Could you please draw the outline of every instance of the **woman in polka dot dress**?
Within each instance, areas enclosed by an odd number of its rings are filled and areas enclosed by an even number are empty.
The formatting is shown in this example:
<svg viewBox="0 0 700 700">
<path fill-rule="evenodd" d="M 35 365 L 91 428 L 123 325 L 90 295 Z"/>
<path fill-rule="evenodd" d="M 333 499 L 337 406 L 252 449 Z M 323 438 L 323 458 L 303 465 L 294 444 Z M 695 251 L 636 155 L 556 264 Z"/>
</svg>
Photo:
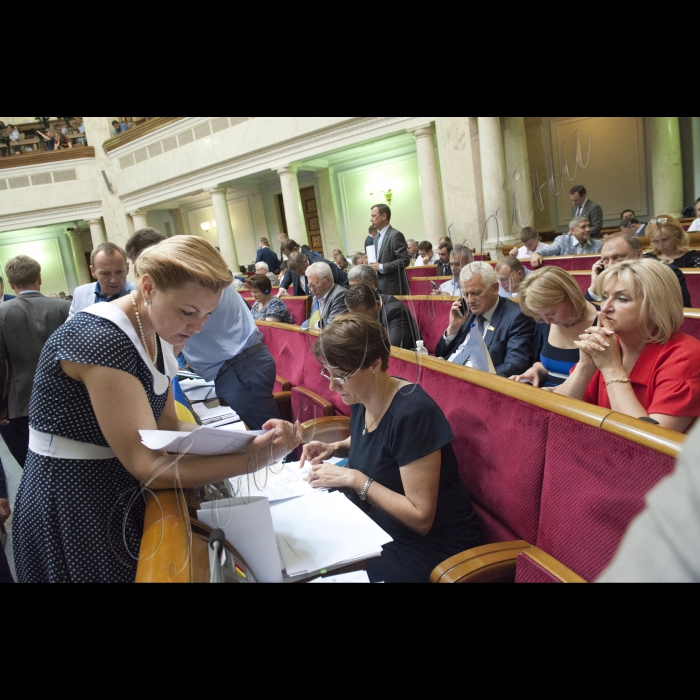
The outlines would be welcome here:
<svg viewBox="0 0 700 700">
<path fill-rule="evenodd" d="M 210 313 L 217 308 L 223 289 L 232 282 L 232 274 L 218 252 L 200 237 L 173 237 L 144 252 L 137 262 L 137 291 L 115 302 L 99 304 L 75 316 L 49 339 L 40 358 L 30 408 L 30 449 L 16 503 L 13 531 L 17 572 L 20 582 L 134 582 L 144 517 L 143 483 L 154 489 L 173 489 L 176 480 L 173 467 L 159 474 L 156 469 L 170 462 L 142 445 L 138 430 L 192 430 L 195 426 L 178 422 L 170 385 L 177 370 L 173 346 L 182 346 L 191 335 L 200 332 Z M 291 435 L 281 436 L 284 424 L 273 420 L 265 427 L 280 430 L 256 439 L 246 455 L 219 457 L 183 457 L 177 469 L 184 489 L 205 485 L 246 473 L 252 454 L 263 451 L 261 467 L 268 458 L 280 459 L 298 444 Z"/>
</svg>

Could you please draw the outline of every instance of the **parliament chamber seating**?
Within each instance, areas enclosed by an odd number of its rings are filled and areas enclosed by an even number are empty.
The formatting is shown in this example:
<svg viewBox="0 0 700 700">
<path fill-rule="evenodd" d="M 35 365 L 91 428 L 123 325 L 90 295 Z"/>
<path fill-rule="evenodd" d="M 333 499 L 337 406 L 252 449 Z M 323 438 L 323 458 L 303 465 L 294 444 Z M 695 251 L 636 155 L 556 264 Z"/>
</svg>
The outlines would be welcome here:
<svg viewBox="0 0 700 700">
<path fill-rule="evenodd" d="M 417 277 L 432 277 L 436 276 L 437 272 L 437 265 L 432 265 L 430 266 L 420 266 L 410 267 L 406 268 L 406 273 L 410 285 L 411 280 Z"/>
<path fill-rule="evenodd" d="M 434 354 L 437 346 L 449 323 L 450 312 L 455 299 L 437 296 L 419 296 L 397 297 L 408 309 L 413 315 L 417 323 L 426 348 L 430 354 Z"/>
<path fill-rule="evenodd" d="M 440 405 L 452 427 L 461 476 L 469 489 L 481 526 L 485 547 L 454 558 L 435 571 L 434 580 L 448 581 L 503 580 L 525 582 L 594 581 L 610 563 L 630 522 L 643 509 L 646 493 L 671 472 L 685 436 L 601 408 L 508 381 L 502 378 L 453 365 L 394 348 L 390 364 L 390 374 L 420 385 Z M 294 386 L 309 389 L 315 373 L 320 377 L 320 366 L 310 349 L 318 334 L 279 324 L 257 324 L 268 328 L 271 352 Z M 311 388 L 322 400 L 310 401 L 307 394 L 299 391 L 297 401 L 312 409 L 303 413 L 312 421 L 314 406 L 317 416 L 332 409 L 333 395 L 325 379 Z M 489 573 L 495 560 L 501 561 L 494 575 Z M 467 576 L 451 574 L 469 567 Z M 288 363 L 293 355 L 296 368 Z"/>
<path fill-rule="evenodd" d="M 410 296 L 416 296 L 429 295 L 434 292 L 433 284 L 439 288 L 444 283 L 451 280 L 453 277 L 415 277 L 410 282 Z"/>
</svg>

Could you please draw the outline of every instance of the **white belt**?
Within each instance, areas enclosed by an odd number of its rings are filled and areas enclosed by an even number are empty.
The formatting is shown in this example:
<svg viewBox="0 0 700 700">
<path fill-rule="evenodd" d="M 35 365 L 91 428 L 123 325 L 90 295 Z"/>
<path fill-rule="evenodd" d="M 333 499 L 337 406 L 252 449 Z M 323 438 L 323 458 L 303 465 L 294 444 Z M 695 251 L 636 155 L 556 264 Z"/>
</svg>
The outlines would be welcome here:
<svg viewBox="0 0 700 700">
<path fill-rule="evenodd" d="M 109 447 L 104 447 L 83 443 L 59 436 L 42 433 L 30 428 L 29 450 L 38 455 L 52 458 L 70 460 L 109 460 L 117 458 L 115 454 Z"/>
</svg>

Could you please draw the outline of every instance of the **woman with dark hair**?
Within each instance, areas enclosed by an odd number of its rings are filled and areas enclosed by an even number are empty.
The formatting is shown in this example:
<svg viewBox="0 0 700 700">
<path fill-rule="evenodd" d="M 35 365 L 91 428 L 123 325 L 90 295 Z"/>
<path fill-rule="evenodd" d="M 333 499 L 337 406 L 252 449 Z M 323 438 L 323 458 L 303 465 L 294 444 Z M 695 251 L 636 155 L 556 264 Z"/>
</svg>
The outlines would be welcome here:
<svg viewBox="0 0 700 700">
<path fill-rule="evenodd" d="M 314 347 L 314 353 L 323 367 L 321 374 L 330 381 L 330 388 L 339 394 L 345 404 L 352 406 L 351 436 L 343 442 L 331 444 L 312 442 L 304 447 L 302 465 L 308 460 L 314 467 L 308 479 L 314 488 L 348 489 L 369 507 L 368 515 L 393 538 L 394 542 L 384 547 L 382 557 L 368 561 L 367 569 L 372 582 L 403 583 L 428 583 L 433 570 L 446 559 L 480 544 L 479 532 L 468 492 L 459 475 L 456 457 L 452 446 L 454 435 L 442 411 L 420 386 L 390 376 L 388 372 L 390 345 L 387 331 L 375 321 L 359 313 L 338 317 L 322 334 Z M 343 468 L 323 463 L 333 457 L 348 457 L 349 467 Z"/>
<path fill-rule="evenodd" d="M 256 302 L 251 310 L 253 316 L 256 321 L 267 321 L 293 325 L 294 323 L 292 316 L 282 300 L 272 295 L 272 284 L 270 279 L 265 275 L 254 275 L 248 279 L 247 286 L 252 293 Z"/>
</svg>

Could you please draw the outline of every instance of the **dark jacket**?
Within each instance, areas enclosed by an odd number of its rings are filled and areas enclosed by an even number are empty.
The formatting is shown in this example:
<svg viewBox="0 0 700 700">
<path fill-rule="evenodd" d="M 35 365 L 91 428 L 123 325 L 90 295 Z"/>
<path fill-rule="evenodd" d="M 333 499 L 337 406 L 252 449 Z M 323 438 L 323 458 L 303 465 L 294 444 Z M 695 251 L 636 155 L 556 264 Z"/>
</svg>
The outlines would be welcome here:
<svg viewBox="0 0 700 700">
<path fill-rule="evenodd" d="M 266 247 L 259 250 L 257 255 L 256 264 L 260 262 L 264 262 L 268 265 L 270 272 L 276 273 L 279 272 L 281 264 L 277 255 L 269 248 Z"/>
<path fill-rule="evenodd" d="M 348 290 L 344 287 L 334 284 L 328 294 L 319 326 L 319 329 L 323 330 L 335 320 L 339 316 L 348 312 L 345 300 L 346 295 Z"/>
<path fill-rule="evenodd" d="M 32 292 L 0 305 L 0 387 L 4 387 L 7 380 L 7 398 L 6 403 L 9 420 L 29 416 L 29 406 L 35 374 L 44 345 L 49 338 L 68 318 L 71 302 L 44 297 L 40 292 Z"/>
<path fill-rule="evenodd" d="M 405 269 L 410 266 L 410 257 L 408 253 L 406 239 L 402 233 L 393 228 L 389 227 L 382 245 L 382 249 L 377 262 L 383 266 L 383 272 L 379 272 L 379 290 L 381 294 L 393 296 L 410 295 L 410 289 Z"/>
<path fill-rule="evenodd" d="M 602 229 L 604 224 L 604 216 L 602 207 L 588 199 L 586 200 L 581 216 L 585 216 L 589 219 L 591 226 L 591 236 L 594 238 L 600 238 Z M 574 206 L 572 210 L 572 216 L 575 218 L 579 207 Z"/>
<path fill-rule="evenodd" d="M 299 276 L 287 269 L 279 287 L 286 290 L 292 284 L 293 288 L 292 296 L 304 296 L 311 295 L 302 289 Z M 306 256 L 310 264 L 321 262 L 328 264 L 331 269 L 334 279 L 334 283 L 348 289 L 349 285 L 347 274 L 341 270 L 333 263 L 325 259 L 317 260 L 313 259 L 309 256 Z"/>
<path fill-rule="evenodd" d="M 523 314 L 518 304 L 501 297 L 484 340 L 490 353 L 497 374 L 504 377 L 519 375 L 532 367 L 535 361 L 534 335 L 535 323 L 533 319 Z M 454 340 L 448 343 L 443 336 L 436 350 L 435 356 L 447 359 L 462 345 L 476 320 L 476 316 L 472 313 Z"/>
<path fill-rule="evenodd" d="M 411 350 L 415 349 L 417 341 L 422 339 L 417 323 L 407 307 L 393 296 L 381 295 L 382 305 L 380 321 L 389 332 L 391 346 Z"/>
</svg>

